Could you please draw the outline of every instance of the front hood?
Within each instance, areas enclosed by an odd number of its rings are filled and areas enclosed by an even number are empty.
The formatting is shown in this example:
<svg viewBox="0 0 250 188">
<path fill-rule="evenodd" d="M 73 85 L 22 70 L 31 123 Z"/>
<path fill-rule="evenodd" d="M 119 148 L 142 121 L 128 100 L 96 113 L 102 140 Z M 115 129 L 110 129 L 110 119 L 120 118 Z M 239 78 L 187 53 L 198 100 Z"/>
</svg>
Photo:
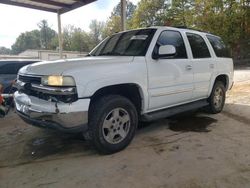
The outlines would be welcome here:
<svg viewBox="0 0 250 188">
<path fill-rule="evenodd" d="M 19 70 L 19 74 L 41 75 L 60 75 L 64 73 L 62 72 L 83 69 L 94 66 L 104 66 L 104 64 L 113 64 L 128 63 L 133 61 L 133 56 L 114 56 L 116 57 L 111 56 L 109 57 L 88 57 L 76 59 L 61 60 L 53 61 L 41 62 L 28 65 Z"/>
</svg>

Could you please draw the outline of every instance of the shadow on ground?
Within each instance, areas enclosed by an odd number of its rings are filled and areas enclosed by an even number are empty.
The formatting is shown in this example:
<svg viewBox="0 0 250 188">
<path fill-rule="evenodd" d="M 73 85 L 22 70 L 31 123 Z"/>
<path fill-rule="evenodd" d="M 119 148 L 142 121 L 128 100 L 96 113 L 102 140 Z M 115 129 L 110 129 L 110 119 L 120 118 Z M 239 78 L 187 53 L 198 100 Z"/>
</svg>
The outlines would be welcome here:
<svg viewBox="0 0 250 188">
<path fill-rule="evenodd" d="M 1 151 L 0 158 L 0 167 L 11 166 L 22 164 L 30 163 L 34 161 L 41 160 L 43 161 L 59 159 L 70 157 L 87 156 L 91 155 L 95 155 L 98 153 L 96 151 L 90 143 L 84 140 L 83 136 L 80 134 L 65 134 L 49 130 L 45 130 L 25 125 L 25 129 L 17 131 L 15 129 L 5 134 L 0 134 L 0 147 Z M 169 119 L 163 119 L 155 122 L 143 124 L 139 126 L 138 134 L 136 136 L 142 135 L 148 137 L 152 137 L 153 133 L 152 132 L 162 131 L 162 127 L 163 128 L 169 129 L 175 132 L 209 132 L 212 124 L 218 121 L 217 120 L 202 114 L 195 113 L 191 112 L 175 116 Z M 152 140 L 148 139 L 148 144 L 152 143 Z"/>
<path fill-rule="evenodd" d="M 213 118 L 206 116 L 202 115 L 202 116 L 193 115 L 195 116 L 186 117 L 188 116 L 173 118 L 172 118 L 169 123 L 169 129 L 176 132 L 209 132 L 212 130 L 208 128 L 210 128 L 212 124 L 217 122 L 217 120 Z"/>
<path fill-rule="evenodd" d="M 83 153 L 81 152 L 92 154 L 90 153 L 95 153 L 94 150 L 89 143 L 85 141 L 82 135 L 78 134 L 67 134 L 59 133 L 51 131 L 46 131 L 47 135 L 39 136 L 33 138 L 27 142 L 25 147 L 24 148 L 23 157 L 30 160 L 34 159 L 38 159 L 53 155 L 61 155 L 79 153 Z"/>
<path fill-rule="evenodd" d="M 160 127 L 161 126 L 165 126 L 171 130 L 175 132 L 210 132 L 211 130 L 210 128 L 218 121 L 217 119 L 207 116 L 208 115 L 203 113 L 202 114 L 203 110 L 199 111 L 191 111 L 183 113 L 170 117 L 166 119 L 162 119 L 157 121 L 148 123 L 149 122 L 144 122 L 139 124 L 139 130 L 142 132 L 147 132 Z"/>
</svg>

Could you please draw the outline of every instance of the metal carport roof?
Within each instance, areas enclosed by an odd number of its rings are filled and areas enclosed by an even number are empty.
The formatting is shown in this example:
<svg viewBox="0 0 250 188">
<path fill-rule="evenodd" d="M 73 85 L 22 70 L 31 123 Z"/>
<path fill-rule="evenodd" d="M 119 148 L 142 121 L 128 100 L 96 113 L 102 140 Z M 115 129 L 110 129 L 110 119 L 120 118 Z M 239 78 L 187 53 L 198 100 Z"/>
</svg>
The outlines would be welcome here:
<svg viewBox="0 0 250 188">
<path fill-rule="evenodd" d="M 48 12 L 52 12 L 61 14 L 72 10 L 96 1 L 97 0 L 1 0 L 0 3 L 4 4 L 17 6 L 29 8 L 46 11 Z"/>
<path fill-rule="evenodd" d="M 59 53 L 61 59 L 63 57 L 62 52 L 63 51 L 61 25 L 61 17 L 60 15 L 67 12 L 80 7 L 96 1 L 98 0 L 0 0 L 0 3 L 10 5 L 22 7 L 35 9 L 50 12 L 57 13 L 58 21 L 58 29 L 59 49 Z M 122 30 L 126 30 L 125 22 L 126 18 L 126 0 L 120 0 L 121 2 L 121 16 Z"/>
</svg>

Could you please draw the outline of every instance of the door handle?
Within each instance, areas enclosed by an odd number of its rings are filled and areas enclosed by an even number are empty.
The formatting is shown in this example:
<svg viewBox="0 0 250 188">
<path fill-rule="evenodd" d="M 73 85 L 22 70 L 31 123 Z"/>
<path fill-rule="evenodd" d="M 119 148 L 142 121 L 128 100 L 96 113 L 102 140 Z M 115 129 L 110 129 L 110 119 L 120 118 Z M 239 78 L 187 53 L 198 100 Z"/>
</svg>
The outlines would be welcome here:
<svg viewBox="0 0 250 188">
<path fill-rule="evenodd" d="M 214 64 L 211 64 L 209 65 L 212 70 L 214 68 Z"/>
<path fill-rule="evenodd" d="M 191 70 L 192 69 L 192 65 L 187 65 L 186 68 L 186 70 Z"/>
</svg>

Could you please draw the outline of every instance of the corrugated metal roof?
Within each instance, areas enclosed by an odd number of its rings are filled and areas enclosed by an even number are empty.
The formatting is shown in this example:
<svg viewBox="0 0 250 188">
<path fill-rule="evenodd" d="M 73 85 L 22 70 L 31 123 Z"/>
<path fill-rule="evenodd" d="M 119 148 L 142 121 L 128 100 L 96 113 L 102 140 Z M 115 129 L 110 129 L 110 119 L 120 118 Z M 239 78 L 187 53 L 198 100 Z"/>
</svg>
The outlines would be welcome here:
<svg viewBox="0 0 250 188">
<path fill-rule="evenodd" d="M 72 10 L 82 6 L 86 5 L 95 1 L 97 0 L 0 0 L 0 3 L 5 4 L 23 7 L 41 10 L 51 12 L 55 12 L 55 13 L 59 12 L 61 14 Z"/>
</svg>

